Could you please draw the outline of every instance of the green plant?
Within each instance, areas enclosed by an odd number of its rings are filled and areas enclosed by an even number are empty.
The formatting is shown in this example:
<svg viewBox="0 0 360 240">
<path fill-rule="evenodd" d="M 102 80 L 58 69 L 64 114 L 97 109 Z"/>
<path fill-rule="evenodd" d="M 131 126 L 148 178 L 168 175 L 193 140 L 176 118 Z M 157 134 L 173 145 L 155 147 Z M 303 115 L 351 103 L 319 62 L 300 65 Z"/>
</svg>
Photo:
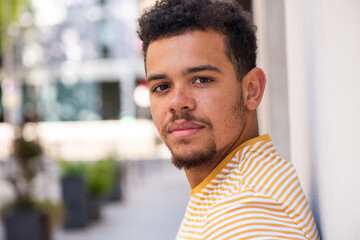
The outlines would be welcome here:
<svg viewBox="0 0 360 240">
<path fill-rule="evenodd" d="M 42 210 L 48 217 L 48 221 L 49 221 L 48 225 L 50 228 L 51 229 L 55 229 L 55 227 L 59 225 L 62 221 L 64 217 L 64 207 L 63 205 L 59 203 L 55 203 L 50 201 L 38 201 L 35 203 L 35 207 L 38 209 Z"/>
<path fill-rule="evenodd" d="M 79 162 L 60 160 L 59 162 L 61 169 L 62 177 L 73 176 L 80 176 L 84 177 L 85 182 L 88 194 L 92 196 L 98 197 L 102 197 L 107 195 L 110 191 L 116 179 L 117 169 L 117 164 L 115 160 L 111 157 L 106 157 L 108 158 L 98 160 L 93 162 Z"/>
<path fill-rule="evenodd" d="M 43 170 L 43 166 L 42 157 L 43 152 L 41 146 L 35 142 L 27 141 L 22 137 L 15 139 L 13 146 L 13 152 L 11 160 L 14 167 L 12 172 L 8 175 L 7 180 L 13 185 L 15 192 L 16 197 L 15 200 L 15 207 L 25 209 L 33 208 L 35 204 L 32 198 L 32 186 L 33 180 L 38 173 Z"/>
<path fill-rule="evenodd" d="M 2 41 L 8 36 L 5 36 L 7 31 L 6 31 L 8 26 L 12 23 L 17 21 L 19 18 L 20 13 L 25 11 L 25 9 L 29 8 L 30 4 L 30 0 L 13 0 L 9 1 L 0 1 L 0 37 L 1 35 L 0 42 L 0 47 L 2 43 Z M 1 53 L 1 48 L 0 51 Z"/>
<path fill-rule="evenodd" d="M 60 160 L 59 163 L 61 170 L 61 175 L 62 177 L 73 176 L 85 176 L 85 170 L 86 172 L 85 164 L 80 162 L 76 162 L 63 160 Z"/>
<path fill-rule="evenodd" d="M 7 179 L 14 186 L 15 197 L 14 201 L 8 203 L 3 206 L 1 210 L 1 214 L 5 222 L 7 222 L 5 231 L 12 236 L 14 228 L 9 227 L 10 222 L 19 224 L 22 232 L 23 219 L 28 219 L 28 217 L 24 218 L 24 215 L 35 218 L 33 219 L 40 228 L 32 228 L 35 229 L 48 237 L 55 225 L 61 222 L 62 216 L 62 205 L 48 201 L 39 201 L 34 198 L 33 187 L 33 181 L 38 173 L 43 170 L 43 151 L 39 143 L 32 141 L 27 141 L 22 136 L 14 140 L 12 155 L 8 163 L 9 168 L 7 174 Z M 37 216 L 41 216 L 41 220 L 35 217 Z M 25 232 L 31 228 L 27 228 Z"/>
<path fill-rule="evenodd" d="M 96 161 L 91 163 L 86 166 L 85 176 L 88 193 L 92 196 L 97 196 L 102 197 L 107 195 L 110 191 L 115 179 L 115 161 L 109 157 L 109 158 Z"/>
</svg>

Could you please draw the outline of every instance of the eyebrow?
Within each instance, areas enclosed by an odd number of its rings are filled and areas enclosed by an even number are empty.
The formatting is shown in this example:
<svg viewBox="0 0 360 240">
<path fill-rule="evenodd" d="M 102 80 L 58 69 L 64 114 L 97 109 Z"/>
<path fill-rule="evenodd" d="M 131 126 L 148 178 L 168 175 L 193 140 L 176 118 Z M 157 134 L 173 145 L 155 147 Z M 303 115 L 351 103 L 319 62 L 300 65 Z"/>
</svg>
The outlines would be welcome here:
<svg viewBox="0 0 360 240">
<path fill-rule="evenodd" d="M 212 72 L 222 73 L 222 71 L 218 68 L 214 66 L 210 65 L 199 65 L 201 66 L 192 67 L 185 69 L 182 73 L 183 76 L 193 73 L 204 71 L 214 71 Z M 146 81 L 148 85 L 150 81 L 164 79 L 168 78 L 168 75 L 166 74 L 153 74 L 149 76 L 148 76 L 146 80 Z"/>
<path fill-rule="evenodd" d="M 168 78 L 169 77 L 165 74 L 155 74 L 148 76 L 146 79 L 147 84 L 149 84 L 150 81 L 164 79 Z"/>
<path fill-rule="evenodd" d="M 221 73 L 221 70 L 218 68 L 214 66 L 210 65 L 202 65 L 200 66 L 193 67 L 186 69 L 183 73 L 183 75 L 187 75 L 193 73 L 204 71 L 212 71 L 216 72 Z"/>
</svg>

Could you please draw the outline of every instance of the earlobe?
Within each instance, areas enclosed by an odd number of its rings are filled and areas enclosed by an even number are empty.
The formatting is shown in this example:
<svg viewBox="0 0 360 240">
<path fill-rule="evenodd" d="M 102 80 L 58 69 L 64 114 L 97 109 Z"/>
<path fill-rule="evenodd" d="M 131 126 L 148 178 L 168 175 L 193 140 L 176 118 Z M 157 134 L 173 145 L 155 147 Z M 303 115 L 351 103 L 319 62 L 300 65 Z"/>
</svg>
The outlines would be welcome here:
<svg viewBox="0 0 360 240">
<path fill-rule="evenodd" d="M 244 76 L 242 83 L 244 102 L 245 105 L 248 110 L 255 110 L 259 105 L 261 101 L 265 88 L 266 82 L 266 78 L 264 73 L 262 69 L 255 67 Z"/>
</svg>

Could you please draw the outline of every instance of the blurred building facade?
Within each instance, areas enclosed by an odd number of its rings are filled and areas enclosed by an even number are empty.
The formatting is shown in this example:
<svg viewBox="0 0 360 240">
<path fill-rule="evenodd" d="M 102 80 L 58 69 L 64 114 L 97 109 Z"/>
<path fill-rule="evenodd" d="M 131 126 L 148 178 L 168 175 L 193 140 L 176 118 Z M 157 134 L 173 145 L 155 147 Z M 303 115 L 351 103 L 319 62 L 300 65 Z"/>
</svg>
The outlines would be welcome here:
<svg viewBox="0 0 360 240">
<path fill-rule="evenodd" d="M 136 82 L 144 76 L 141 55 L 141 44 L 136 37 L 136 18 L 138 14 L 138 2 L 134 0 L 116 0 L 54 1 L 32 0 L 32 6 L 33 14 L 26 13 L 21 16 L 15 46 L 18 53 L 15 60 L 17 80 L 22 83 L 22 102 L 24 111 L 24 121 L 69 121 L 118 119 L 124 116 L 136 116 L 136 106 L 132 97 Z"/>
<path fill-rule="evenodd" d="M 147 155 L 151 158 L 155 156 L 154 149 L 157 142 L 157 136 L 151 123 L 151 116 L 148 101 L 148 92 L 144 90 L 144 69 L 140 42 L 136 35 L 136 21 L 143 1 L 133 0 L 69 0 L 65 1 L 49 0 L 31 0 L 27 11 L 20 15 L 18 23 L 11 26 L 14 54 L 14 81 L 3 80 L 0 95 L 0 120 L 17 124 L 37 122 L 36 125 L 26 124 L 25 133 L 28 138 L 37 137 L 50 155 L 57 158 L 76 159 L 96 159 L 102 155 L 118 153 L 119 157 L 132 158 L 143 158 Z M 0 140 L 5 146 L 9 146 L 14 135 L 9 124 L 2 124 L 2 128 L 7 130 Z M 98 154 L 92 154 L 88 151 L 75 150 L 88 147 L 95 150 L 94 145 L 99 138 L 105 140 L 97 144 Z M 10 147 L 0 153 L 0 160 L 5 158 L 12 152 Z M 142 143 L 148 151 L 134 150 L 130 145 L 138 146 Z M 87 132 L 82 129 L 90 124 L 78 124 L 77 121 L 92 121 L 91 127 L 87 128 Z M 119 143 L 119 139 L 122 144 L 118 147 L 108 142 Z M 110 124 L 113 130 L 112 134 L 107 134 Z M 14 122 L 14 113 L 21 119 Z M 15 105 L 14 96 L 19 100 Z M 66 132 L 58 131 L 59 127 Z M 83 147 L 77 148 L 80 143 Z M 78 135 L 85 132 L 84 136 Z"/>
</svg>

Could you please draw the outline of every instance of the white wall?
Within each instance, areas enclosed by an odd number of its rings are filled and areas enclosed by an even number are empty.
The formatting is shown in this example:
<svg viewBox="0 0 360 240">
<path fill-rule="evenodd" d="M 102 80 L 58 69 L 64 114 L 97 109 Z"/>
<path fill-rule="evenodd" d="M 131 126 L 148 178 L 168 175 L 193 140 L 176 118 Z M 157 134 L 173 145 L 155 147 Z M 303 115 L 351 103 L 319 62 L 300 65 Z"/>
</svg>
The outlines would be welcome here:
<svg viewBox="0 0 360 240">
<path fill-rule="evenodd" d="M 333 0 L 285 0 L 285 18 L 287 47 L 290 124 L 291 158 L 297 169 L 313 210 L 320 231 L 323 239 L 360 239 L 360 231 L 358 217 L 360 213 L 359 201 L 360 197 L 360 156 L 358 150 L 360 130 L 360 1 L 356 0 L 337 1 Z"/>
<path fill-rule="evenodd" d="M 360 215 L 360 155 L 356 152 L 360 141 L 360 0 L 337 1 L 333 0 L 253 0 L 255 21 L 258 26 L 259 48 L 259 65 L 264 68 L 268 78 L 268 87 L 262 108 L 259 112 L 262 129 L 275 135 L 274 140 L 280 148 L 289 149 L 289 159 L 296 167 L 303 187 L 310 202 L 322 239 L 337 240 L 341 239 L 354 240 L 360 239 L 360 232 L 358 216 Z M 284 118 L 289 124 L 289 131 L 287 135 L 288 146 L 282 141 L 277 139 L 276 133 L 284 131 L 283 124 L 279 124 Z M 285 24 L 285 31 L 282 32 L 283 24 L 278 24 L 282 17 Z M 282 42 L 282 33 L 286 40 Z M 289 111 L 282 111 L 286 106 Z M 285 52 L 285 58 L 281 57 Z"/>
</svg>

